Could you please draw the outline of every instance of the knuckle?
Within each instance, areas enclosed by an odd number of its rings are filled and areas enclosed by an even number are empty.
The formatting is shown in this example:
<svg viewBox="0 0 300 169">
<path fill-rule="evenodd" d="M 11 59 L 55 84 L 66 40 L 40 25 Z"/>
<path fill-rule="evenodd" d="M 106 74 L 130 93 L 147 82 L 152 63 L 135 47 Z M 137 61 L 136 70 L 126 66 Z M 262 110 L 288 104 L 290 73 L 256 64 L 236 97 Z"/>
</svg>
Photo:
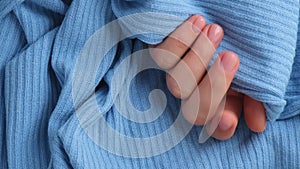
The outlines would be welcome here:
<svg viewBox="0 0 300 169">
<path fill-rule="evenodd" d="M 181 98 L 182 93 L 178 84 L 174 78 L 173 78 L 169 75 L 167 75 L 166 82 L 167 80 L 167 85 L 169 90 L 172 94 L 174 96 L 177 98 Z"/>
<path fill-rule="evenodd" d="M 182 99 L 186 99 L 190 96 L 197 85 L 197 82 L 193 79 L 192 75 L 183 68 L 182 70 L 181 67 L 177 65 L 177 66 L 169 71 L 166 78 L 168 88 L 175 97 Z"/>
<path fill-rule="evenodd" d="M 205 124 L 206 120 L 207 120 L 205 116 L 202 115 L 206 113 L 200 113 L 202 112 L 198 113 L 197 117 L 196 118 L 195 125 L 203 126 Z"/>
<path fill-rule="evenodd" d="M 193 95 L 186 100 L 183 100 L 183 103 L 181 109 L 183 116 L 188 122 L 194 125 L 200 126 L 204 125 L 207 119 L 207 115 L 204 110 L 203 112 L 201 105 L 202 106 L 197 99 L 193 98 Z"/>
<path fill-rule="evenodd" d="M 168 69 L 172 68 L 173 64 L 174 60 L 173 62 L 174 58 L 172 61 L 172 57 L 170 57 L 170 54 L 166 51 L 164 51 L 160 49 L 154 50 L 156 49 L 151 49 L 150 52 L 150 54 L 152 58 L 160 68 L 164 69 Z"/>
<path fill-rule="evenodd" d="M 181 37 L 175 37 L 177 38 L 173 38 L 175 47 L 181 50 L 185 50 L 190 47 L 184 42 L 184 41 L 179 38 Z"/>
<path fill-rule="evenodd" d="M 201 126 L 203 126 L 204 125 L 206 121 L 206 117 L 204 116 L 203 115 L 203 114 L 196 113 L 192 113 L 188 111 L 183 111 L 182 109 L 183 115 L 183 117 L 190 123 L 194 125 Z"/>
</svg>

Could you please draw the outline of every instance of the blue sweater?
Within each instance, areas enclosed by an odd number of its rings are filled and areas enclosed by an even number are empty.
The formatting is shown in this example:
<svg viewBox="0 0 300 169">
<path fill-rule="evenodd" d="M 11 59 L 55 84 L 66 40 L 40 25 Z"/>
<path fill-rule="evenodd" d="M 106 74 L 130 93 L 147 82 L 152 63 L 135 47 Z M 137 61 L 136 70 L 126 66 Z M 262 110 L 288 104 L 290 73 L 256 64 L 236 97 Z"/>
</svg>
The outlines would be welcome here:
<svg viewBox="0 0 300 169">
<path fill-rule="evenodd" d="M 299 0 L 281 1 L 233 1 L 206 0 L 202 1 L 186 0 L 181 1 L 167 0 L 130 1 L 120 0 L 76 0 L 72 1 L 48 0 L 1 0 L 0 5 L 0 108 L 0 168 L 149 168 L 300 168 L 300 134 L 299 126 L 300 94 L 300 51 Z M 203 15 L 209 22 L 218 23 L 224 28 L 225 36 L 217 52 L 227 49 L 235 51 L 241 57 L 241 66 L 231 87 L 263 102 L 267 110 L 268 123 L 266 131 L 262 133 L 252 133 L 246 126 L 245 122 L 241 119 L 234 136 L 226 141 L 210 139 L 203 144 L 198 144 L 198 137 L 202 128 L 188 125 L 185 121 L 180 121 L 177 127 L 173 125 L 180 116 L 180 100 L 174 98 L 166 88 L 164 71 L 151 69 L 145 70 L 136 75 L 132 80 L 126 78 L 134 75 L 133 69 L 140 69 L 135 59 L 127 60 L 131 53 L 146 49 L 148 44 L 156 44 L 162 41 L 164 37 L 189 16 L 197 13 Z M 164 111 L 154 120 L 143 124 L 126 118 L 123 112 L 149 113 L 153 106 Z M 103 33 L 102 28 L 108 23 L 124 16 L 129 16 L 111 27 Z M 136 18 L 131 15 L 143 12 L 159 13 L 162 15 L 145 15 L 141 18 Z M 129 95 L 126 99 L 122 91 L 129 84 Z M 154 137 L 163 135 L 170 128 L 175 130 L 160 139 Z M 165 95 L 152 95 L 159 88 Z M 149 63 L 146 50 L 141 56 Z M 129 143 L 128 138 L 142 138 Z M 100 62 L 96 58 L 99 53 L 103 52 Z M 122 135 L 110 133 L 111 129 Z M 93 118 L 99 114 L 101 118 Z M 118 70 L 124 64 L 124 69 Z"/>
</svg>

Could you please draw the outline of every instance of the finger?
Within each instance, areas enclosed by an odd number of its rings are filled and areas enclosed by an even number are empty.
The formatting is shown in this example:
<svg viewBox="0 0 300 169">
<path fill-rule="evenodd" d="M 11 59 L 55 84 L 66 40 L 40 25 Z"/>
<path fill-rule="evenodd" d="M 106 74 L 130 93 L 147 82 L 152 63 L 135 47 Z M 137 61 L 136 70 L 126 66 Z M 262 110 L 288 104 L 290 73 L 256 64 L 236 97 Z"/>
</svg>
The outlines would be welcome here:
<svg viewBox="0 0 300 169">
<path fill-rule="evenodd" d="M 183 115 L 188 121 L 197 125 L 202 125 L 205 123 L 206 119 L 209 120 L 212 118 L 218 107 L 222 99 L 226 93 L 235 74 L 239 66 L 239 60 L 238 56 L 234 53 L 229 51 L 227 51 L 220 54 L 220 55 L 210 69 L 201 82 L 188 99 L 184 100 L 182 108 Z M 198 107 L 194 105 L 201 105 Z"/>
<path fill-rule="evenodd" d="M 219 122 L 218 126 L 214 132 L 212 136 L 213 137 L 220 140 L 224 140 L 228 139 L 232 137 L 236 129 L 238 122 L 239 117 L 240 117 L 243 105 L 243 95 L 231 89 L 230 89 L 227 94 L 226 97 L 226 101 L 225 106 L 223 110 L 223 114 L 221 114 L 221 118 Z"/>
<path fill-rule="evenodd" d="M 171 92 L 175 97 L 184 99 L 188 97 L 192 92 L 195 88 L 206 71 L 208 65 L 212 57 L 215 52 L 215 50 L 220 43 L 222 39 L 223 35 L 223 31 L 221 27 L 215 24 L 211 24 L 206 26 L 191 48 L 191 49 L 177 65 L 169 71 L 166 78 L 168 87 Z"/>
<path fill-rule="evenodd" d="M 246 123 L 249 128 L 250 129 L 255 132 L 261 132 L 265 130 L 266 126 L 266 113 L 264 107 L 262 103 L 249 97 L 250 96 L 245 96 L 244 99 L 244 116 Z"/>
<path fill-rule="evenodd" d="M 154 60 L 161 68 L 165 69 L 169 69 L 176 65 L 176 64 L 184 54 L 190 47 L 196 39 L 205 25 L 206 24 L 205 20 L 202 16 L 198 15 L 194 15 L 186 21 L 181 25 L 165 39 L 162 43 L 158 45 L 154 48 L 150 48 L 150 53 Z M 159 50 L 154 50 L 156 49 L 161 49 Z"/>
</svg>

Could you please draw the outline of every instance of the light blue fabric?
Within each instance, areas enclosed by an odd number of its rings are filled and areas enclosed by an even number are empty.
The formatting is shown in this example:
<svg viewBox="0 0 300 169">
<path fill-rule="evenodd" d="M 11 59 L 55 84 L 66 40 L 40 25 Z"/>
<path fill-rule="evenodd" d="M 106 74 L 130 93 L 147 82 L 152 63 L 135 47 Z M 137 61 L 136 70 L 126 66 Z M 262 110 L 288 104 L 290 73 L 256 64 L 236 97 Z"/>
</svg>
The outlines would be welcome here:
<svg viewBox="0 0 300 169">
<path fill-rule="evenodd" d="M 0 168 L 195 168 L 299 168 L 300 136 L 299 126 L 300 122 L 299 112 L 300 108 L 300 74 L 298 70 L 300 66 L 300 54 L 299 9 L 299 1 L 294 0 L 288 1 L 199 1 L 187 0 L 181 1 L 161 0 L 136 1 L 114 0 L 89 0 L 59 1 L 37 0 L 19 1 L 1 0 L 0 5 L 0 83 L 0 125 Z M 198 13 L 204 16 L 210 22 L 218 23 L 224 28 L 225 37 L 218 51 L 228 49 L 237 52 L 241 59 L 241 66 L 232 86 L 235 89 L 264 102 L 269 120 L 282 119 L 268 124 L 265 133 L 257 134 L 250 132 L 243 119 L 239 124 L 235 135 L 229 141 L 219 141 L 211 139 L 204 144 L 198 144 L 198 137 L 201 127 L 194 127 L 182 141 L 169 151 L 153 157 L 136 159 L 118 156 L 99 147 L 89 138 L 81 127 L 75 114 L 72 95 L 72 77 L 76 60 L 89 37 L 106 24 L 117 18 L 131 14 L 149 11 L 173 14 L 182 18 L 182 21 L 192 14 Z M 154 44 L 162 42 L 164 35 L 145 34 L 126 39 L 110 50 L 99 68 L 96 83 L 100 82 L 96 92 L 96 97 L 107 122 L 117 131 L 131 137 L 150 137 L 161 133 L 171 125 L 179 112 L 180 102 L 168 92 L 165 82 L 165 73 L 152 70 L 141 72 L 131 84 L 131 102 L 138 110 L 145 110 L 149 108 L 148 96 L 151 90 L 159 88 L 164 91 L 168 100 L 167 106 L 163 114 L 156 121 L 145 124 L 134 123 L 124 118 L 115 108 L 109 95 L 116 91 L 111 90 L 112 74 L 120 64 L 131 52 L 146 48 L 147 43 Z M 167 25 L 166 30 L 171 30 L 178 26 L 179 21 L 158 20 L 154 22 L 150 18 L 142 23 L 130 22 L 120 24 L 123 29 L 148 29 L 144 25 L 160 26 Z M 112 138 L 103 134 L 103 139 L 114 142 Z M 111 144 L 117 149 L 119 145 Z M 110 39 L 102 39 L 103 42 Z"/>
<path fill-rule="evenodd" d="M 279 118 L 287 118 L 299 113 L 299 106 L 291 115 L 287 112 L 282 113 L 286 104 L 285 97 L 297 97 L 297 95 L 290 93 L 286 95 L 285 94 L 295 55 L 296 44 L 298 28 L 299 6 L 299 1 L 266 1 L 262 2 L 256 1 L 228 1 L 208 0 L 200 1 L 186 0 L 182 1 L 162 0 L 150 0 L 143 2 L 127 2 L 123 0 L 114 0 L 113 9 L 115 14 L 120 17 L 134 13 L 147 12 L 160 12 L 169 13 L 186 18 L 191 14 L 201 14 L 206 18 L 208 23 L 217 23 L 221 25 L 226 33 L 218 52 L 225 50 L 232 50 L 239 54 L 241 61 L 241 66 L 233 82 L 233 88 L 263 102 L 267 111 L 267 116 L 269 120 L 275 120 Z M 163 38 L 157 36 L 141 35 L 137 37 L 147 43 L 154 44 L 160 42 Z M 125 24 L 130 29 L 131 25 L 136 26 L 133 21 Z M 170 27 L 178 24 L 176 23 L 170 23 Z M 159 22 L 168 22 L 159 20 L 156 24 L 159 25 Z M 139 28 L 144 30 L 144 27 Z"/>
</svg>

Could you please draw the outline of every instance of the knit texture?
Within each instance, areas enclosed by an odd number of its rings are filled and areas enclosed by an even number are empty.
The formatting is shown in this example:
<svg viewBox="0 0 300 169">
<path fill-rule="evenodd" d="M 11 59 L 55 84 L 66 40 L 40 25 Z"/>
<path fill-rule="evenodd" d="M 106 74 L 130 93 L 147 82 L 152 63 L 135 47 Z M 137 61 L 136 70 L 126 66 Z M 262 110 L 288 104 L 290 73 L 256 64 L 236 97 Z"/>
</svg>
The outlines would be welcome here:
<svg viewBox="0 0 300 169">
<path fill-rule="evenodd" d="M 136 1 L 114 0 L 76 0 L 72 1 L 48 0 L 1 0 L 0 5 L 0 94 L 0 168 L 146 168 L 299 168 L 300 136 L 299 126 L 300 94 L 300 50 L 299 1 L 294 0 L 288 1 L 199 1 L 187 0 L 181 1 L 161 0 Z M 233 88 L 263 102 L 267 110 L 268 120 L 280 120 L 268 124 L 265 132 L 258 134 L 252 133 L 246 126 L 245 122 L 241 119 L 234 136 L 226 141 L 209 140 L 203 144 L 198 144 L 198 138 L 201 127 L 194 127 L 182 141 L 170 150 L 162 154 L 146 158 L 131 158 L 119 156 L 109 152 L 95 144 L 82 128 L 76 115 L 72 93 L 72 81 L 75 64 L 85 43 L 95 32 L 106 24 L 118 18 L 139 12 L 156 12 L 177 15 L 180 19 L 175 21 L 146 19 L 142 23 L 135 20 L 119 24 L 125 33 L 133 29 L 147 29 L 164 25 L 160 29 L 165 32 L 170 32 L 192 14 L 202 14 L 209 22 L 218 23 L 224 28 L 225 36 L 217 52 L 227 49 L 235 51 L 241 57 L 241 66 L 233 83 Z M 180 111 L 180 102 L 169 93 L 165 83 L 165 73 L 155 70 L 142 71 L 131 83 L 130 98 L 133 106 L 142 111 L 147 110 L 150 105 L 148 98 L 150 92 L 154 89 L 161 89 L 166 95 L 167 105 L 162 115 L 151 123 L 139 124 L 122 117 L 114 105 L 111 96 L 116 94 L 112 87 L 112 76 L 122 61 L 133 52 L 146 48 L 148 44 L 158 44 L 166 35 L 150 34 L 139 35 L 123 40 L 108 52 L 99 67 L 94 88 L 99 107 L 107 123 L 115 130 L 129 137 L 151 137 L 161 133 L 171 126 Z M 122 145 L 114 144 L 114 138 L 103 132 L 100 138 L 112 143 L 115 149 Z M 147 145 L 153 150 L 165 145 Z M 132 155 L 142 150 L 131 150 Z M 111 39 L 99 39 L 103 42 Z"/>
<path fill-rule="evenodd" d="M 207 19 L 207 23 L 217 23 L 224 29 L 225 35 L 221 44 L 217 51 L 218 53 L 224 50 L 232 50 L 240 55 L 241 65 L 238 72 L 233 82 L 232 88 L 246 94 L 255 99 L 263 102 L 267 112 L 268 119 L 272 121 L 291 117 L 296 113 L 289 115 L 289 111 L 281 115 L 287 102 L 285 98 L 295 94 L 285 94 L 290 77 L 293 62 L 295 55 L 298 28 L 299 6 L 299 1 L 266 1 L 262 2 L 258 1 L 228 1 L 208 0 L 201 1 L 185 0 L 181 1 L 163 0 L 150 0 L 145 2 L 117 0 L 114 0 L 113 7 L 114 13 L 119 17 L 125 16 L 130 14 L 144 12 L 159 12 L 177 15 L 185 19 L 192 14 L 199 14 L 203 16 Z M 161 42 L 165 36 L 151 35 L 141 35 L 136 37 L 147 43 L 154 44 Z M 124 23 L 129 30 L 137 27 L 136 20 L 131 20 L 131 22 Z M 157 18 L 157 27 L 162 22 L 168 22 L 170 27 L 176 26 L 177 22 L 172 22 Z M 144 25 L 149 25 L 154 24 L 150 18 L 144 18 L 145 22 L 150 21 Z M 145 26 L 140 26 L 139 29 L 145 29 Z"/>
</svg>

